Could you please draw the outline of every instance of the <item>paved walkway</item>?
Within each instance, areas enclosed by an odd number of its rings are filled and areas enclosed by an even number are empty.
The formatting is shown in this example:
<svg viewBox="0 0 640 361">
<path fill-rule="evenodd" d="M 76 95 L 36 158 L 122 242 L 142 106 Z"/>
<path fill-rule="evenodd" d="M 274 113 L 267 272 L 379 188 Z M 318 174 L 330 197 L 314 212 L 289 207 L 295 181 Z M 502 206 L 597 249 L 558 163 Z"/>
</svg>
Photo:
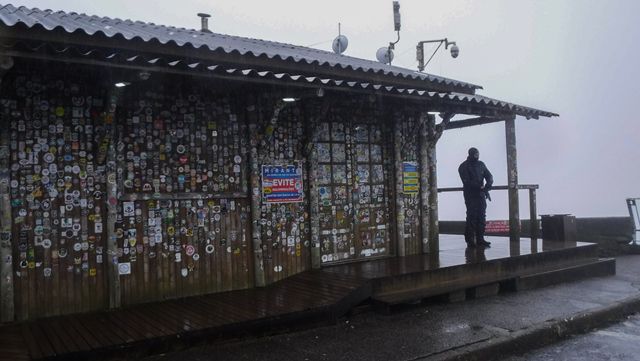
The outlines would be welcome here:
<svg viewBox="0 0 640 361">
<path fill-rule="evenodd" d="M 523 352 L 547 342 L 549 337 L 544 331 L 562 338 L 575 331 L 574 327 L 601 326 L 612 316 L 640 311 L 640 255 L 618 257 L 616 276 L 591 279 L 534 290 L 507 294 L 453 304 L 433 304 L 412 306 L 389 315 L 367 312 L 340 321 L 337 325 L 288 334 L 198 347 L 185 351 L 151 357 L 146 360 L 278 360 L 402 360 L 485 359 L 484 351 L 490 350 L 492 357 L 501 358 L 500 350 L 519 350 Z"/>
</svg>

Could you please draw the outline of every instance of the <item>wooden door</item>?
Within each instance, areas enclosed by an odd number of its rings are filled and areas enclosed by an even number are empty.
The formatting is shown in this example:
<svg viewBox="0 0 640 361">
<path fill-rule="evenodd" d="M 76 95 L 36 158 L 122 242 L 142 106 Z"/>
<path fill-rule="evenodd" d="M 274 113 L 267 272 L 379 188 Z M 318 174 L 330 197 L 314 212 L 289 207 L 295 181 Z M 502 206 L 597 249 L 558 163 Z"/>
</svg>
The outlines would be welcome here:
<svg viewBox="0 0 640 361">
<path fill-rule="evenodd" d="M 383 257 L 390 254 L 389 216 L 389 167 L 384 158 L 388 150 L 383 141 L 383 128 L 377 121 L 365 121 L 366 117 L 353 121 L 344 121 L 335 116 L 332 121 L 318 124 L 317 156 L 318 160 L 317 179 L 320 204 L 319 211 L 321 258 L 322 264 L 327 264 L 376 257 Z"/>
</svg>

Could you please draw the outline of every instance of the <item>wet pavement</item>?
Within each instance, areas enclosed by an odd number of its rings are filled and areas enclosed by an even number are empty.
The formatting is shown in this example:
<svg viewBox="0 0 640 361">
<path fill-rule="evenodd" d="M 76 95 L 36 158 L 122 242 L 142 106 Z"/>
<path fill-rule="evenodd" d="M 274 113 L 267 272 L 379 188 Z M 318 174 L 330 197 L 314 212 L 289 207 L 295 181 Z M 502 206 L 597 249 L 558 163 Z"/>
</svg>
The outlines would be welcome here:
<svg viewBox="0 0 640 361">
<path fill-rule="evenodd" d="M 535 290 L 505 294 L 453 304 L 442 304 L 414 305 L 389 315 L 367 312 L 342 320 L 336 325 L 287 334 L 196 347 L 183 351 L 146 358 L 148 361 L 173 360 L 278 360 L 418 360 L 441 356 L 444 352 L 498 338 L 551 319 L 557 319 L 600 307 L 634 296 L 640 297 L 640 256 L 626 256 L 617 258 L 617 276 L 597 278 Z"/>
<path fill-rule="evenodd" d="M 554 361 L 558 360 L 571 361 L 580 361 L 584 360 L 597 361 L 628 361 L 640 359 L 640 315 L 637 314 L 630 317 L 625 321 L 610 327 L 583 335 L 579 335 L 555 345 L 532 351 L 524 355 L 510 357 L 504 361 Z"/>
</svg>

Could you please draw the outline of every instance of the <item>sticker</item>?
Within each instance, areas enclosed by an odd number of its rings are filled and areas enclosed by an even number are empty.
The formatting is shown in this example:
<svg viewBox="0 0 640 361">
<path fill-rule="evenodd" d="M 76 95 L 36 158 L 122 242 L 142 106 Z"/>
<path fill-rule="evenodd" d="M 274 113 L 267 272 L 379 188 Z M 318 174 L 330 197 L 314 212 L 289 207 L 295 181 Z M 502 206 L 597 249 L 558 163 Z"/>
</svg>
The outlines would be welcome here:
<svg viewBox="0 0 640 361">
<path fill-rule="evenodd" d="M 205 247 L 205 250 L 208 255 L 209 254 L 213 253 L 215 249 L 213 245 L 211 244 L 210 244 Z"/>
<path fill-rule="evenodd" d="M 123 215 L 126 217 L 131 217 L 135 216 L 135 203 L 130 201 L 126 202 L 123 202 Z"/>
<path fill-rule="evenodd" d="M 131 267 L 130 262 L 122 262 L 124 263 L 119 263 L 118 266 L 119 275 L 130 275 L 131 273 Z"/>
<path fill-rule="evenodd" d="M 195 252 L 195 247 L 192 245 L 187 245 L 185 249 L 186 255 L 189 256 L 193 256 Z"/>
</svg>

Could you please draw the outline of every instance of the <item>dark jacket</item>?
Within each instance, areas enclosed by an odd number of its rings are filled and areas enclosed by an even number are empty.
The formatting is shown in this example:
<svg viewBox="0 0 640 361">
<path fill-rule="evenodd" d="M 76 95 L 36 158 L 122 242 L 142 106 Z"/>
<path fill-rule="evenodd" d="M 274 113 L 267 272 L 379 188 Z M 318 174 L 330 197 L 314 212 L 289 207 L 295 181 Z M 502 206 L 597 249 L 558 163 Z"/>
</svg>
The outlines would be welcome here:
<svg viewBox="0 0 640 361">
<path fill-rule="evenodd" d="M 493 177 L 483 162 L 472 158 L 467 158 L 459 167 L 458 171 L 463 184 L 464 192 L 479 191 L 489 192 L 493 183 Z M 484 184 L 484 190 L 482 187 Z"/>
</svg>

